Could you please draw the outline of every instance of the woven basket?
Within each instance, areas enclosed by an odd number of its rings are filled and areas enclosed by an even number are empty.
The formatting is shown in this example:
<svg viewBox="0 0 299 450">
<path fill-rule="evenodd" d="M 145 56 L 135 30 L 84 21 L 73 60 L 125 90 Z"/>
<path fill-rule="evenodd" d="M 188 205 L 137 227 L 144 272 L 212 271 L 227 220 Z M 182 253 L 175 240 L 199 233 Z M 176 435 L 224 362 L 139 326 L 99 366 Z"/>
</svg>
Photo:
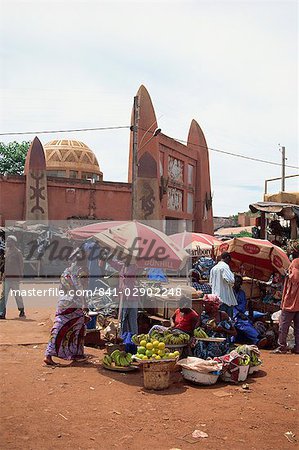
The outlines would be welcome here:
<svg viewBox="0 0 299 450">
<path fill-rule="evenodd" d="M 145 388 L 151 390 L 160 390 L 167 389 L 170 384 L 170 372 L 174 369 L 175 365 L 175 361 L 171 362 L 163 361 L 157 361 L 153 364 L 147 363 L 142 364 L 143 368 L 143 379 Z"/>
</svg>

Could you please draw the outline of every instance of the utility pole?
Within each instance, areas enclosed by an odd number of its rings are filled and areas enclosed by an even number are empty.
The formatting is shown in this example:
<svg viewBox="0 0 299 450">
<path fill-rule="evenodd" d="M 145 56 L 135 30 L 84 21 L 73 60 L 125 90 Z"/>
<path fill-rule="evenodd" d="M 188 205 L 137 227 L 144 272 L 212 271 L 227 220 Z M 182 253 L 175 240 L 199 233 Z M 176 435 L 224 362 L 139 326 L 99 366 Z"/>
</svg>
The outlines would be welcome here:
<svg viewBox="0 0 299 450">
<path fill-rule="evenodd" d="M 133 134 L 132 157 L 132 220 L 137 219 L 137 179 L 138 157 L 138 122 L 139 118 L 138 101 L 138 96 L 134 96 L 133 113 L 133 125 L 131 128 Z"/>
<path fill-rule="evenodd" d="M 285 190 L 285 164 L 286 160 L 285 153 L 285 148 L 286 147 L 282 146 L 282 151 L 281 149 L 282 155 L 282 178 L 281 189 L 283 193 Z"/>
</svg>

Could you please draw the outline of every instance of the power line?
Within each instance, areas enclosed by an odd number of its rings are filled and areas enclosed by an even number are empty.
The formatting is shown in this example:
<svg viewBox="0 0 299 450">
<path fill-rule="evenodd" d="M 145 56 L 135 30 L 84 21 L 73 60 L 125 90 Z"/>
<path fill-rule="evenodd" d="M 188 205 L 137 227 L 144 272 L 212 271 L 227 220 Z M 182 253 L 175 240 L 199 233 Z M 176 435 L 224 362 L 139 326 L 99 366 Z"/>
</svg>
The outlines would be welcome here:
<svg viewBox="0 0 299 450">
<path fill-rule="evenodd" d="M 283 164 L 261 159 L 239 154 L 234 153 L 218 149 L 209 147 L 204 145 L 192 143 L 189 142 L 181 139 L 175 138 L 171 138 L 179 142 L 185 144 L 193 145 L 194 146 L 203 148 L 215 152 L 245 159 L 263 163 L 272 165 L 281 166 Z M 299 166 L 285 165 L 285 167 L 299 169 Z M 154 131 L 152 131 L 146 130 L 140 127 L 138 127 L 144 131 L 146 131 L 151 134 L 154 134 Z"/>
<path fill-rule="evenodd" d="M 245 159 L 263 163 L 279 166 L 283 166 L 281 165 L 283 164 L 275 162 L 261 159 L 239 154 L 234 153 L 218 149 L 204 146 L 204 145 L 189 143 L 189 145 L 198 146 L 198 147 L 207 148 L 211 151 L 228 155 Z M 285 167 L 299 169 L 299 166 L 285 165 Z M 187 141 L 185 141 L 178 139 L 174 138 L 176 141 L 187 144 Z"/>
<path fill-rule="evenodd" d="M 115 130 L 120 129 L 131 129 L 131 126 L 111 126 L 109 127 L 104 127 L 84 128 L 76 129 L 54 130 L 31 131 L 21 132 L 10 132 L 0 133 L 0 136 L 27 135 L 35 134 L 36 135 L 41 134 L 64 133 L 78 132 L 95 131 Z M 190 143 L 188 144 L 192 145 L 198 147 L 204 148 L 214 152 L 240 158 L 262 163 L 278 166 L 282 167 L 282 164 L 275 162 L 252 157 L 222 150 L 205 146 L 200 144 Z M 172 138 L 176 141 L 185 144 L 189 143 L 185 140 L 176 138 Z M 150 134 L 154 134 L 156 131 L 149 131 L 140 127 L 138 128 Z M 285 165 L 285 167 L 299 169 L 299 166 Z"/>
<path fill-rule="evenodd" d="M 85 128 L 77 129 L 57 130 L 52 130 L 34 131 L 16 132 L 12 132 L 0 133 L 0 136 L 19 135 L 43 134 L 60 133 L 76 132 L 95 131 L 111 130 L 120 129 L 128 129 L 131 127 L 129 126 L 112 126 L 110 127 L 105 127 Z"/>
</svg>

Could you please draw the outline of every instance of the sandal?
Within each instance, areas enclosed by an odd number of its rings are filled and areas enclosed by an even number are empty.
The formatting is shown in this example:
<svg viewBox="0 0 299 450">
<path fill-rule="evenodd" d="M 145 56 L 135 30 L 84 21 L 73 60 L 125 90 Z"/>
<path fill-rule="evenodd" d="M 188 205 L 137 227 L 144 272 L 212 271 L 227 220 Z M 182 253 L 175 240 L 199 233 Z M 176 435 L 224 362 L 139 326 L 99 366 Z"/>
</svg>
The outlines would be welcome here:
<svg viewBox="0 0 299 450">
<path fill-rule="evenodd" d="M 287 349 L 281 348 L 283 347 L 279 347 L 275 349 L 276 350 L 271 351 L 271 354 L 285 354 L 287 353 Z"/>
</svg>

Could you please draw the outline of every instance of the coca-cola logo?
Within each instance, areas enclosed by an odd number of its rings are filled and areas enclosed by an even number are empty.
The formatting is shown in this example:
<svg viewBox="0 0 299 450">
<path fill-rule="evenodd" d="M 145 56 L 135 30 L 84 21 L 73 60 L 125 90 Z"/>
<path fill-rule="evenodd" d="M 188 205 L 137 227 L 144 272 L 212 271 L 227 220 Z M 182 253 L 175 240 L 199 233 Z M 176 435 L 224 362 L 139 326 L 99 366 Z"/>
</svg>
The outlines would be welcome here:
<svg viewBox="0 0 299 450">
<path fill-rule="evenodd" d="M 243 250 L 247 253 L 253 255 L 258 254 L 260 251 L 259 247 L 253 244 L 246 244 L 244 245 L 243 246 Z"/>
<path fill-rule="evenodd" d="M 220 252 L 221 253 L 226 252 L 228 250 L 229 246 L 230 245 L 225 243 L 219 246 L 221 247 L 219 248 Z"/>
<path fill-rule="evenodd" d="M 264 274 L 262 270 L 255 268 L 249 268 L 251 269 L 246 269 L 246 275 L 250 277 L 250 278 L 261 279 L 264 277 Z"/>
<path fill-rule="evenodd" d="M 276 255 L 274 255 L 273 259 L 273 263 L 276 267 L 280 269 L 281 268 L 283 267 L 283 262 L 280 256 Z"/>
</svg>

